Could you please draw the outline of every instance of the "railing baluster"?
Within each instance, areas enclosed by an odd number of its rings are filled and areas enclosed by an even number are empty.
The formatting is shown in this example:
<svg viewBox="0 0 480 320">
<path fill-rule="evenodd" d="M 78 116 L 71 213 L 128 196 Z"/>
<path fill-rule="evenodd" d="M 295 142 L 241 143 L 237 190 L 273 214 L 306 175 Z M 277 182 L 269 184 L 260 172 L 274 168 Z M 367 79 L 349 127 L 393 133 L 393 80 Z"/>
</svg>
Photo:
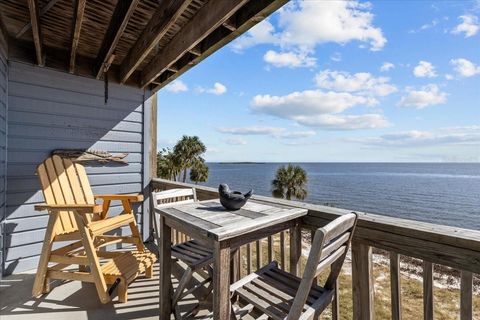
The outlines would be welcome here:
<svg viewBox="0 0 480 320">
<path fill-rule="evenodd" d="M 273 236 L 269 236 L 268 239 L 268 261 L 269 263 L 274 260 L 274 245 Z"/>
<path fill-rule="evenodd" d="M 286 270 L 286 256 L 285 237 L 286 231 L 282 231 L 281 233 L 280 231 L 280 254 L 281 266 L 282 270 Z"/>
<path fill-rule="evenodd" d="M 471 272 L 461 271 L 461 275 L 460 298 L 460 319 L 463 320 L 472 319 L 473 314 L 472 309 L 472 294 L 473 276 Z"/>
<path fill-rule="evenodd" d="M 263 258 L 262 251 L 262 240 L 257 240 L 256 243 L 256 264 L 257 270 L 261 268 L 263 266 L 262 262 Z"/>
<path fill-rule="evenodd" d="M 425 261 L 423 263 L 423 292 L 424 314 L 424 320 L 433 320 L 433 265 L 431 262 Z"/>
<path fill-rule="evenodd" d="M 390 252 L 390 269 L 391 291 L 391 312 L 392 320 L 401 320 L 401 284 L 399 256 L 396 252 Z"/>
<path fill-rule="evenodd" d="M 374 308 L 373 304 L 374 300 L 373 283 L 372 249 L 370 246 L 358 243 L 359 242 L 352 242 L 352 272 L 353 294 L 353 319 L 366 320 L 374 319 Z"/>
<path fill-rule="evenodd" d="M 252 267 L 251 258 L 252 252 L 251 247 L 251 243 L 248 243 L 247 246 L 247 274 L 250 274 L 252 271 L 251 265 Z"/>
<path fill-rule="evenodd" d="M 331 306 L 332 310 L 332 320 L 338 320 L 340 319 L 339 306 L 339 279 L 338 277 L 335 283 L 335 289 L 332 304 Z"/>
</svg>

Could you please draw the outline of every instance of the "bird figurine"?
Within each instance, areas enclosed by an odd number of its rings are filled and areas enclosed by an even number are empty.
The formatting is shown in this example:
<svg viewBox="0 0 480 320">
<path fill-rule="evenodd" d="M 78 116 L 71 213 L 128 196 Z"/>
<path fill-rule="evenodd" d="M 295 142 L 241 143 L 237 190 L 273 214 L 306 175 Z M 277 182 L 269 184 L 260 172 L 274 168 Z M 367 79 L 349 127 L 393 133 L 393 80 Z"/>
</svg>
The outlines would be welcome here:
<svg viewBox="0 0 480 320">
<path fill-rule="evenodd" d="M 219 195 L 220 201 L 223 207 L 224 207 L 228 210 L 237 210 L 244 206 L 253 193 L 253 188 L 248 192 L 244 194 L 238 191 L 231 191 L 227 184 L 219 184 Z"/>
</svg>

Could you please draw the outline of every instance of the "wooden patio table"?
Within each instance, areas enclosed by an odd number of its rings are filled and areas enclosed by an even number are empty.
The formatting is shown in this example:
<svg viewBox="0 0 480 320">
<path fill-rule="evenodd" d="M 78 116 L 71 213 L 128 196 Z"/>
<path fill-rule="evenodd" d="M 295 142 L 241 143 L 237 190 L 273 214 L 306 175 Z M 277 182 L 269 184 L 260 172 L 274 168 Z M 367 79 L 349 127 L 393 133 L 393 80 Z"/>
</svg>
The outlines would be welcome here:
<svg viewBox="0 0 480 320">
<path fill-rule="evenodd" d="M 230 302 L 229 298 L 231 249 L 269 236 L 290 228 L 290 266 L 292 274 L 298 273 L 301 249 L 300 218 L 308 213 L 306 209 L 261 202 L 257 200 L 250 200 L 242 209 L 235 211 L 229 211 L 223 208 L 218 200 L 208 200 L 204 201 L 155 210 L 160 216 L 160 319 L 170 319 L 171 309 L 171 293 L 170 289 L 171 273 L 171 227 L 201 242 L 214 251 L 213 302 L 213 320 L 230 320 Z"/>
</svg>

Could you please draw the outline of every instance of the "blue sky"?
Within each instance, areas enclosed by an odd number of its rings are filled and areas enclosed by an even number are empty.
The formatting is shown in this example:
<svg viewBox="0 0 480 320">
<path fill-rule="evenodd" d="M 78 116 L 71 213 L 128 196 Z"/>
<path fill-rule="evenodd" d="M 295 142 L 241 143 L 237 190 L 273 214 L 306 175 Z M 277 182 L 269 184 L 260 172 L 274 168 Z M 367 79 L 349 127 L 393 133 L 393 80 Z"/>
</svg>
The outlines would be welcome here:
<svg viewBox="0 0 480 320">
<path fill-rule="evenodd" d="M 278 162 L 369 161 L 421 162 L 454 161 L 480 161 L 480 1 L 395 1 L 349 2 L 327 0 L 291 2 L 233 42 L 211 56 L 159 92 L 158 97 L 158 148 L 170 147 L 183 135 L 198 135 L 207 146 L 206 161 L 274 161 Z"/>
</svg>

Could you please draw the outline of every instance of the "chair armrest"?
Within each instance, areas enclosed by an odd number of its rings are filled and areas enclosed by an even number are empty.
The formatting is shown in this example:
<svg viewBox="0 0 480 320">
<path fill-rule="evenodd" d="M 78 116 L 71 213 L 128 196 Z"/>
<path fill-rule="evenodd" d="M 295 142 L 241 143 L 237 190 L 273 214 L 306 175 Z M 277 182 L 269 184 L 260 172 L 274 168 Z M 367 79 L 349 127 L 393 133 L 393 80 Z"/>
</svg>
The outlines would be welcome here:
<svg viewBox="0 0 480 320">
<path fill-rule="evenodd" d="M 131 202 L 142 202 L 144 199 L 143 195 L 137 194 L 123 194 L 115 195 L 105 194 L 103 195 L 95 195 L 94 197 L 95 199 L 112 200 L 127 200 Z"/>
<path fill-rule="evenodd" d="M 35 205 L 34 208 L 37 211 L 42 211 L 46 210 L 53 211 L 76 211 L 86 213 L 100 213 L 104 210 L 102 210 L 102 205 L 92 204 L 54 204 L 50 205 L 46 204 L 38 204 L 40 205 Z"/>
</svg>

